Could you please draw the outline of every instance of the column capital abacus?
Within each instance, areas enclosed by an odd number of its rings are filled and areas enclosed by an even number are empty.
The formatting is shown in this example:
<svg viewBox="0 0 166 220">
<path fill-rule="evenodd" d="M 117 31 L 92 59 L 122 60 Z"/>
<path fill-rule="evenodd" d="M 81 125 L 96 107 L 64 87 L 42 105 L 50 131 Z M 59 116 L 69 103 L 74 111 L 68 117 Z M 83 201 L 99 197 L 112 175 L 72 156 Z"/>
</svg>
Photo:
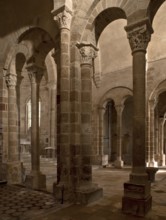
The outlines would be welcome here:
<svg viewBox="0 0 166 220">
<path fill-rule="evenodd" d="M 61 10 L 52 11 L 52 13 L 54 17 L 54 19 L 57 23 L 60 29 L 66 29 L 70 30 L 72 17 L 72 11 L 65 6 L 60 9 Z"/>
<path fill-rule="evenodd" d="M 17 83 L 17 75 L 16 74 L 8 73 L 10 74 L 6 74 L 5 78 L 6 84 L 8 88 L 12 88 L 16 87 Z"/>
<path fill-rule="evenodd" d="M 77 43 L 76 45 L 80 52 L 81 56 L 81 64 L 87 64 L 92 65 L 92 60 L 97 57 L 97 54 L 98 48 L 97 48 L 91 43 L 84 42 L 82 43 Z"/>
<path fill-rule="evenodd" d="M 29 78 L 31 82 L 31 83 L 35 83 L 39 84 L 43 76 L 44 68 L 45 67 L 41 67 L 36 65 L 28 65 L 26 68 L 28 72 Z"/>
<path fill-rule="evenodd" d="M 125 29 L 126 30 L 132 52 L 133 53 L 138 51 L 142 51 L 146 52 L 146 49 L 151 38 L 151 34 L 153 33 L 153 30 L 151 25 L 148 19 L 147 18 L 143 20 L 142 20 L 139 22 L 126 26 Z"/>
</svg>

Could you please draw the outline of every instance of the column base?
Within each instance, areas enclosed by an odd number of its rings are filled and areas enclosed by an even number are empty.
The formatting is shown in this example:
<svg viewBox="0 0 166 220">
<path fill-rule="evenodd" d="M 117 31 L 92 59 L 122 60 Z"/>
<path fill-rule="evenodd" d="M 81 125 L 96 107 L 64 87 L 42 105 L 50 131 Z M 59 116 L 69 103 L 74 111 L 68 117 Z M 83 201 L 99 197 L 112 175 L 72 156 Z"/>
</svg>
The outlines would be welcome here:
<svg viewBox="0 0 166 220">
<path fill-rule="evenodd" d="M 155 175 L 158 170 L 158 168 L 156 167 L 146 167 L 146 171 L 148 175 L 148 180 L 149 178 L 150 182 L 155 182 Z"/>
<path fill-rule="evenodd" d="M 46 188 L 46 176 L 38 171 L 33 171 L 28 175 L 26 175 L 25 182 L 25 186 L 32 189 L 43 190 L 47 189 Z"/>
<path fill-rule="evenodd" d="M 76 203 L 82 204 L 84 205 L 94 202 L 103 197 L 103 189 L 99 187 L 95 184 L 91 184 L 93 185 L 80 187 L 76 190 Z"/>
<path fill-rule="evenodd" d="M 8 184 L 21 184 L 23 181 L 23 163 L 19 161 L 15 161 L 13 162 L 7 162 L 6 165 L 6 170 L 7 174 L 6 176 Z"/>
<path fill-rule="evenodd" d="M 124 162 L 121 160 L 116 160 L 114 163 L 115 168 L 122 168 L 124 166 Z"/>
<path fill-rule="evenodd" d="M 72 201 L 73 203 L 72 194 L 72 188 L 70 188 L 66 183 L 62 183 L 56 184 L 58 183 L 53 183 L 53 194 L 56 200 L 58 201 L 62 204 L 67 201 Z"/>
<path fill-rule="evenodd" d="M 160 156 L 159 162 L 159 166 L 165 166 L 166 164 L 166 155 L 164 154 Z"/>
<path fill-rule="evenodd" d="M 105 167 L 108 165 L 108 155 L 101 155 L 101 164 L 104 168 Z"/>
<path fill-rule="evenodd" d="M 62 204 L 67 201 L 72 202 L 73 202 L 76 204 L 81 204 L 85 205 L 95 201 L 101 198 L 102 198 L 103 194 L 103 189 L 98 187 L 98 186 L 94 184 L 93 188 L 92 186 L 80 187 L 75 190 L 68 188 L 70 187 L 65 187 L 64 183 L 63 185 L 62 183 L 57 185 L 55 182 L 53 185 L 53 192 L 55 196 L 55 199 L 59 201 Z"/>
<path fill-rule="evenodd" d="M 122 212 L 125 214 L 129 214 L 141 217 L 143 217 L 151 210 L 152 204 L 152 198 L 150 195 L 148 198 L 144 199 L 137 199 L 129 197 L 123 197 L 122 200 Z"/>
<path fill-rule="evenodd" d="M 122 199 L 122 209 L 123 213 L 142 217 L 146 215 L 151 208 L 152 206 L 152 198 L 150 194 L 150 182 L 148 181 L 147 183 L 141 184 L 135 184 L 128 182 L 129 183 L 124 183 L 124 195 Z"/>
<path fill-rule="evenodd" d="M 153 161 L 147 162 L 146 165 L 148 167 L 158 167 L 158 162 L 154 160 Z"/>
</svg>

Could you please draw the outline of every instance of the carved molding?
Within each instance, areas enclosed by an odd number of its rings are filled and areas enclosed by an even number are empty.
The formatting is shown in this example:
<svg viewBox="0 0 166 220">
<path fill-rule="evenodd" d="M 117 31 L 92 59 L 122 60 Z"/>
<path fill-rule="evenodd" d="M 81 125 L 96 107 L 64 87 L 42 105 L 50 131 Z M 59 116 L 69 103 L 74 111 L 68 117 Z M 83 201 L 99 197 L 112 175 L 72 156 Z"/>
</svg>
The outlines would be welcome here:
<svg viewBox="0 0 166 220">
<path fill-rule="evenodd" d="M 81 56 L 81 63 L 84 64 L 92 64 L 92 60 L 96 57 L 97 57 L 97 53 L 98 49 L 93 45 L 90 43 L 77 43 L 76 45 L 78 48 L 80 52 Z"/>
<path fill-rule="evenodd" d="M 6 75 L 5 78 L 6 84 L 8 88 L 11 88 L 14 87 L 12 88 L 16 87 L 17 83 L 17 75 L 16 74 L 12 74 L 10 73 Z"/>
</svg>

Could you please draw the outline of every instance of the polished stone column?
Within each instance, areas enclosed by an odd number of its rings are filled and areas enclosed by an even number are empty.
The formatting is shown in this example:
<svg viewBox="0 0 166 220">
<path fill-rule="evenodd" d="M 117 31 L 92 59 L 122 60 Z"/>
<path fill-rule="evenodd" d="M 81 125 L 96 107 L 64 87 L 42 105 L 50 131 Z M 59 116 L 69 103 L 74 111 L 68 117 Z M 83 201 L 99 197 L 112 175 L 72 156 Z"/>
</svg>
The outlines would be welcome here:
<svg viewBox="0 0 166 220">
<path fill-rule="evenodd" d="M 148 108 L 149 110 L 148 119 L 149 123 L 148 128 L 148 153 L 147 151 L 148 157 L 147 166 L 150 167 L 157 167 L 158 164 L 157 163 L 155 160 L 155 109 L 157 102 L 157 100 L 155 99 L 152 100 L 151 101 L 150 99 Z"/>
<path fill-rule="evenodd" d="M 17 79 L 17 75 L 9 73 L 9 74 L 6 75 L 6 78 L 5 78 L 8 89 L 8 153 L 7 172 L 7 180 L 9 184 L 14 184 L 21 183 L 22 181 L 22 165 L 20 161 L 19 153 L 18 138 L 18 117 L 17 100 L 16 91 Z"/>
<path fill-rule="evenodd" d="M 159 143 L 160 141 L 159 146 L 159 166 L 164 166 L 166 165 L 165 162 L 166 162 L 165 159 L 166 158 L 164 152 L 164 127 L 166 118 L 164 117 L 160 117 L 159 120 Z"/>
<path fill-rule="evenodd" d="M 146 171 L 145 157 L 146 153 L 146 91 L 146 49 L 150 40 L 152 29 L 151 25 L 149 23 L 148 19 L 145 19 L 136 24 L 130 25 L 125 28 L 128 34 L 130 45 L 132 50 L 133 60 L 133 138 L 132 161 L 132 170 L 129 182 L 124 183 L 124 194 L 122 202 L 122 209 L 124 213 L 132 214 L 139 216 L 143 216 L 150 210 L 152 205 L 151 188 Z"/>
<path fill-rule="evenodd" d="M 122 168 L 124 164 L 123 160 L 122 159 L 122 115 L 124 107 L 124 105 L 123 104 L 119 104 L 117 105 L 116 103 L 115 107 L 117 114 L 117 158 L 115 162 L 115 164 L 114 162 L 116 168 Z"/>
<path fill-rule="evenodd" d="M 39 124 L 39 98 L 40 82 L 42 78 L 43 74 L 43 69 L 35 65 L 30 65 L 32 66 L 27 66 L 27 69 L 31 85 L 31 134 L 31 170 L 30 174 L 26 176 L 26 185 L 34 189 L 45 189 L 46 187 L 46 177 L 40 171 L 40 153 Z"/>
<path fill-rule="evenodd" d="M 57 80 L 57 94 L 58 92 L 57 101 L 57 158 L 57 183 L 54 183 L 53 188 L 54 193 L 57 199 L 62 199 L 62 189 L 63 191 L 63 200 L 73 200 L 73 193 L 72 182 L 73 174 L 71 171 L 71 161 L 70 140 L 70 77 L 71 79 L 70 72 L 70 28 L 72 16 L 72 12 L 68 8 L 64 6 L 60 10 L 56 11 L 52 11 L 53 16 L 54 14 L 54 19 L 59 27 L 60 33 L 60 40 L 59 63 L 56 64 L 59 66 Z"/>
<path fill-rule="evenodd" d="M 98 188 L 98 186 L 92 183 L 92 128 L 92 61 L 96 56 L 96 54 L 97 48 L 95 47 L 90 43 L 80 43 L 76 45 L 79 49 L 81 56 L 81 158 L 82 156 L 81 162 L 82 166 L 81 175 L 81 183 L 78 192 L 79 197 L 78 200 L 83 203 L 87 203 L 89 199 L 91 200 L 96 199 L 102 196 L 102 189 Z"/>
</svg>

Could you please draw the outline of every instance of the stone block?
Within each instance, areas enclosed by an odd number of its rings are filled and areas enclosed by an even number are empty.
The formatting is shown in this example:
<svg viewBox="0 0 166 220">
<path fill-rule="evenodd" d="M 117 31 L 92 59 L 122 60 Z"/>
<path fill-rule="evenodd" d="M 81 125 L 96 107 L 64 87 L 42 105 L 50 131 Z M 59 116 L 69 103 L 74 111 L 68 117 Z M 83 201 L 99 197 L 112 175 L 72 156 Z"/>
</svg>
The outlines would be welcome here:
<svg viewBox="0 0 166 220">
<path fill-rule="evenodd" d="M 7 176 L 6 177 L 9 184 L 21 184 L 22 182 L 23 166 L 23 165 L 20 161 L 16 161 L 14 162 L 7 162 L 6 167 Z"/>
<path fill-rule="evenodd" d="M 27 175 L 25 179 L 25 183 L 26 187 L 33 189 L 41 190 L 45 190 L 46 188 L 46 176 L 38 171 L 34 172 L 36 171 L 32 171 L 29 175 Z"/>
<path fill-rule="evenodd" d="M 72 201 L 73 199 L 73 195 L 72 197 L 71 191 L 65 184 L 61 183 L 62 184 L 53 183 L 53 194 L 56 200 L 60 202 L 62 204 L 67 201 Z"/>
<path fill-rule="evenodd" d="M 129 197 L 135 198 L 138 199 L 144 199 L 150 195 L 150 181 L 146 181 L 148 182 L 143 184 L 139 184 L 128 182 L 124 183 L 124 196 Z"/>
<path fill-rule="evenodd" d="M 96 186 L 96 187 L 93 188 L 89 187 L 81 189 L 81 188 L 76 191 L 76 203 L 80 203 L 81 204 L 86 205 L 90 203 L 94 202 L 99 199 L 103 197 L 103 189 Z"/>
<path fill-rule="evenodd" d="M 129 197 L 125 197 L 125 195 L 122 199 L 122 212 L 126 214 L 130 214 L 135 216 L 144 217 L 148 212 L 151 209 L 152 205 L 152 198 L 153 197 L 149 196 L 148 197 L 144 199 L 140 199 Z"/>
</svg>

